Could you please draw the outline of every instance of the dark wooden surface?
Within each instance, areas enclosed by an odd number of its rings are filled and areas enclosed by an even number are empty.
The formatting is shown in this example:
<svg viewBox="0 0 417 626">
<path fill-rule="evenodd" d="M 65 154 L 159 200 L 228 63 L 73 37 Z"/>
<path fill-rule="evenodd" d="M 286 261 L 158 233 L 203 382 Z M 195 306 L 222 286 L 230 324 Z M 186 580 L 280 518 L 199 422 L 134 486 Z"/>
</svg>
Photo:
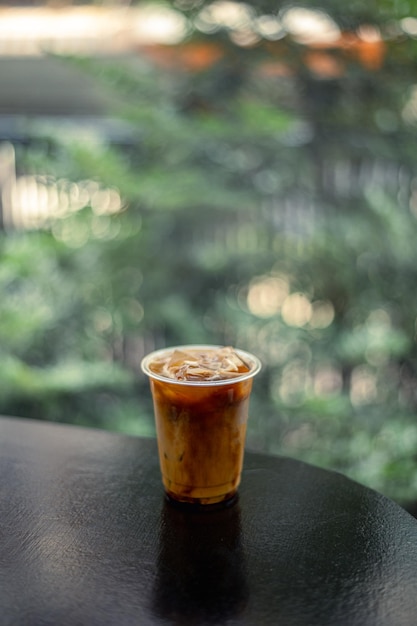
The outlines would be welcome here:
<svg viewBox="0 0 417 626">
<path fill-rule="evenodd" d="M 231 509 L 203 514 L 179 510 L 164 502 L 154 440 L 120 436 L 104 432 L 26 420 L 4 418 L 0 420 L 0 620 L 1 626 L 107 626 L 150 625 L 351 626 L 414 626 L 417 622 L 417 520 L 391 501 L 335 473 L 325 471 L 292 460 L 247 453 L 239 500 Z"/>
</svg>

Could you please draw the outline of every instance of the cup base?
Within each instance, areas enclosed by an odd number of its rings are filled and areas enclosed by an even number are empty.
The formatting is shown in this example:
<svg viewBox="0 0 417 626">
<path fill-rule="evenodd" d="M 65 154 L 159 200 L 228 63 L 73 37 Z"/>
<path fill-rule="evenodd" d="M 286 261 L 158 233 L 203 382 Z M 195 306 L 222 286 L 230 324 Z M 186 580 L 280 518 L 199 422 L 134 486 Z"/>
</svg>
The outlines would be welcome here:
<svg viewBox="0 0 417 626">
<path fill-rule="evenodd" d="M 233 506 L 238 499 L 238 493 L 236 489 L 234 491 L 227 494 L 219 500 L 219 498 L 183 498 L 179 499 L 171 492 L 165 491 L 165 499 L 174 507 L 193 512 L 200 511 L 214 511 L 219 510 Z"/>
</svg>

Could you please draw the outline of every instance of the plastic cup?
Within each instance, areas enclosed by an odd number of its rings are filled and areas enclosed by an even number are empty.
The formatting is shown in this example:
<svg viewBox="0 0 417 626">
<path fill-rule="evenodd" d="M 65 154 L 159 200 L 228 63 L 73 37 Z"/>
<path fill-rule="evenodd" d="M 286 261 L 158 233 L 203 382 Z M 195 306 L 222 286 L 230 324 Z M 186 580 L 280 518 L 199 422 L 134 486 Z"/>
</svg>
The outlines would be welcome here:
<svg viewBox="0 0 417 626">
<path fill-rule="evenodd" d="M 236 354 L 243 359 L 249 370 L 232 378 L 216 380 L 176 380 L 152 371 L 149 366 L 161 357 L 170 355 L 176 350 L 215 350 L 219 346 L 204 346 L 188 345 L 153 351 L 142 360 L 142 370 L 149 378 L 153 400 L 160 466 L 164 488 L 168 499 L 179 502 L 205 506 L 228 502 L 235 497 L 241 479 L 249 404 L 253 378 L 260 370 L 261 364 L 258 358 L 243 350 L 235 350 Z"/>
</svg>

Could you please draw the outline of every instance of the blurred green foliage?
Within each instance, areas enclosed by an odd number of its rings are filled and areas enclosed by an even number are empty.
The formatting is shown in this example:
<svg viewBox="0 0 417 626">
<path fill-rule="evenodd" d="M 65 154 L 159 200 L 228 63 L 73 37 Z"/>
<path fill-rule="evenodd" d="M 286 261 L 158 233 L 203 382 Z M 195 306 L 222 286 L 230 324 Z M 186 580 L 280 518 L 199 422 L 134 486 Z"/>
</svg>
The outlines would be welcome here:
<svg viewBox="0 0 417 626">
<path fill-rule="evenodd" d="M 401 501 L 417 498 L 417 365 L 416 342 L 417 298 L 417 196 L 416 117 L 414 95 L 416 44 L 399 29 L 411 3 L 395 9 L 387 3 L 351 3 L 336 15 L 334 3 L 321 4 L 343 31 L 371 22 L 384 43 L 376 62 L 331 45 L 312 64 L 311 50 L 288 35 L 275 41 L 259 38 L 253 45 L 240 45 L 233 40 L 233 28 L 220 28 L 209 34 L 193 29 L 188 44 L 219 45 L 219 58 L 196 71 L 178 61 L 175 48 L 164 53 L 162 65 L 144 54 L 133 60 L 68 59 L 113 94 L 116 113 L 129 130 L 130 141 L 118 146 L 109 141 L 89 142 L 56 131 L 31 146 L 16 148 L 20 171 L 36 176 L 48 174 L 50 187 L 62 180 L 79 193 L 79 181 L 93 181 L 97 188 L 80 209 L 49 216 L 36 229 L 1 234 L 0 412 L 96 426 L 137 434 L 154 434 L 149 390 L 139 366 L 141 357 L 153 348 L 182 343 L 233 344 L 258 354 L 264 369 L 255 382 L 248 436 L 248 447 L 293 456 L 341 471 Z M 106 210 L 109 188 L 121 196 L 119 210 Z M 176 3 L 191 16 L 205 3 Z M 256 11 L 273 11 L 269 2 L 263 2 Z"/>
</svg>

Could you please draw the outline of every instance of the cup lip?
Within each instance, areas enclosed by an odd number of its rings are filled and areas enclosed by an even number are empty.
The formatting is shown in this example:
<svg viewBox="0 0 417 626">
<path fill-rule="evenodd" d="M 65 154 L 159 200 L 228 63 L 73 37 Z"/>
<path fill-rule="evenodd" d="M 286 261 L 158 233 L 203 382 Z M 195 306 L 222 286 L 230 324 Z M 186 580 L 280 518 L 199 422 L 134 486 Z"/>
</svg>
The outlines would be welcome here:
<svg viewBox="0 0 417 626">
<path fill-rule="evenodd" d="M 233 347 L 233 350 L 239 355 L 253 364 L 252 370 L 244 373 L 240 376 L 218 380 L 204 381 L 198 381 L 180 380 L 169 378 L 154 372 L 149 369 L 149 363 L 160 355 L 171 352 L 177 349 L 181 350 L 192 349 L 220 349 L 227 346 L 208 344 L 185 344 L 183 345 L 168 346 L 151 352 L 142 359 L 140 366 L 142 370 L 150 379 L 154 379 L 168 384 L 172 384 L 181 386 L 208 387 L 228 385 L 238 383 L 254 377 L 261 370 L 262 366 L 260 359 L 253 354 L 247 351 Z"/>
</svg>

